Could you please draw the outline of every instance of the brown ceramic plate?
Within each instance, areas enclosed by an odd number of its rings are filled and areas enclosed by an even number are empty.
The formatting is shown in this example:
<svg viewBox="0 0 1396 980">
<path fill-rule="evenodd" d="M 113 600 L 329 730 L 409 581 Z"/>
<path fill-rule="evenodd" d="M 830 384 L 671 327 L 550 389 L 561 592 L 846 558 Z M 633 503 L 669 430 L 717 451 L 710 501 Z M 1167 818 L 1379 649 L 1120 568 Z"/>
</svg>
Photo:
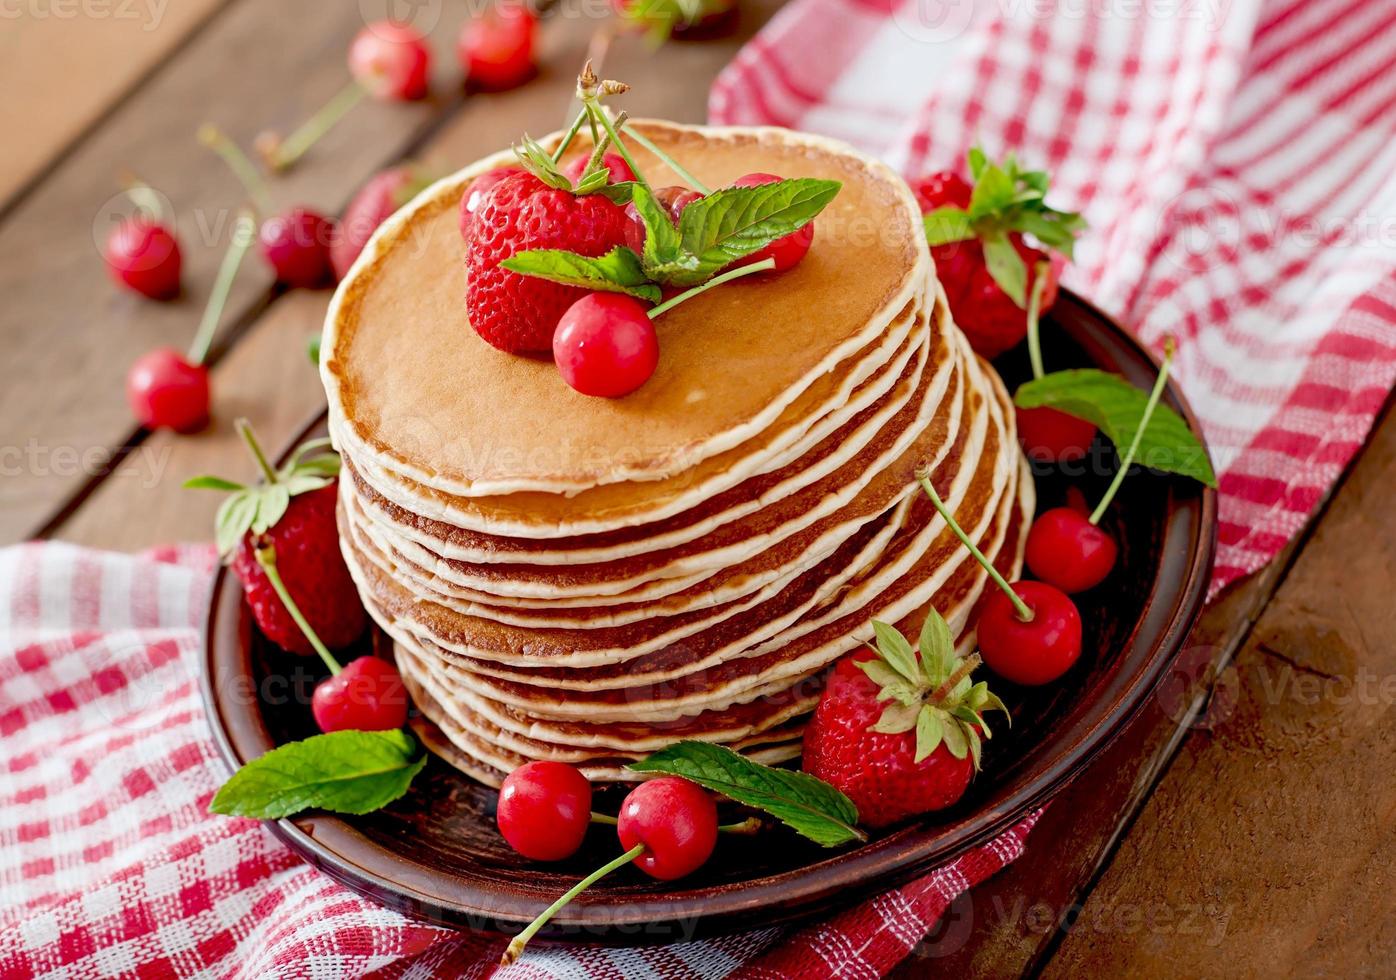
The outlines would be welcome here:
<svg viewBox="0 0 1396 980">
<path fill-rule="evenodd" d="M 1045 802 L 1100 751 L 1150 695 L 1179 648 L 1203 602 L 1213 550 L 1216 494 L 1190 481 L 1145 472 L 1125 481 L 1111 529 L 1121 543 L 1120 564 L 1108 582 L 1080 599 L 1087 632 L 1083 660 L 1058 683 L 1036 690 L 994 684 L 1015 717 L 986 746 L 983 771 L 955 808 L 883 832 L 862 846 L 826 851 L 778 828 L 753 839 L 727 838 L 704 869 L 680 883 L 660 883 L 626 868 L 594 887 L 555 918 L 549 934 L 616 944 L 670 941 L 777 924 L 829 912 L 918 876 L 997 835 Z M 433 757 L 405 797 L 381 811 L 357 818 L 315 813 L 274 823 L 270 828 L 309 862 L 357 891 L 400 911 L 438 924 L 516 932 L 571 883 L 618 853 L 613 830 L 596 826 L 579 855 L 556 866 L 522 861 L 505 846 L 493 823 L 494 794 Z M 218 572 L 209 614 L 203 691 L 215 736 L 227 761 L 235 767 L 282 742 L 314 734 L 308 695 L 321 674 L 317 660 L 283 654 L 256 633 L 235 580 L 226 570 Z M 1051 368 L 1094 366 L 1119 373 L 1144 389 L 1153 382 L 1157 366 L 1143 349 L 1103 313 L 1063 290 L 1044 329 Z M 1114 452 L 1100 443 L 1086 474 L 1038 473 L 1041 507 L 1058 504 L 1070 481 L 1097 499 L 1114 467 Z M 1021 351 L 998 364 L 1011 386 L 1028 375 Z M 1166 399 L 1197 430 L 1196 421 L 1176 389 Z M 324 434 L 323 417 L 303 435 Z M 617 804 L 602 797 L 598 809 Z"/>
</svg>

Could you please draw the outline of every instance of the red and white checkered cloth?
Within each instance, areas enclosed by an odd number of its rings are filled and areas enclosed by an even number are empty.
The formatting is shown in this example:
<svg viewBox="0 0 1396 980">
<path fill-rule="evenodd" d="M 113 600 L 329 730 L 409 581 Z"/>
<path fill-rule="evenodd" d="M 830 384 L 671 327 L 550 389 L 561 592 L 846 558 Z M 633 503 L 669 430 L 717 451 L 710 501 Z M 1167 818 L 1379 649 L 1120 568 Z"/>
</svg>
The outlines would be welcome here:
<svg viewBox="0 0 1396 980">
<path fill-rule="evenodd" d="M 214 557 L 211 547 L 164 549 L 137 556 L 95 552 L 60 544 L 32 544 L 0 550 L 0 864 L 0 978 L 190 977 L 293 978 L 488 976 L 504 950 L 505 940 L 424 925 L 363 899 L 301 861 L 256 821 L 209 815 L 205 807 L 228 773 L 211 740 L 196 673 Z M 631 951 L 537 945 L 499 977 L 538 980 L 647 976 L 670 978 L 875 978 L 886 972 L 922 938 L 954 897 L 1015 859 L 1035 818 L 1030 818 L 996 841 L 927 877 L 804 929 L 769 929 L 718 939 Z"/>
<path fill-rule="evenodd" d="M 1091 224 L 1063 281 L 1121 318 L 1157 349 L 1167 333 L 1179 338 L 1176 374 L 1202 421 L 1220 474 L 1221 526 L 1214 590 L 1263 565 L 1299 530 L 1362 443 L 1396 374 L 1396 2 L 1370 0 L 794 0 L 732 63 L 712 88 L 710 117 L 720 123 L 771 123 L 841 137 L 883 157 L 910 178 L 961 164 L 974 142 L 1054 172 L 1053 204 L 1083 211 Z"/>
</svg>

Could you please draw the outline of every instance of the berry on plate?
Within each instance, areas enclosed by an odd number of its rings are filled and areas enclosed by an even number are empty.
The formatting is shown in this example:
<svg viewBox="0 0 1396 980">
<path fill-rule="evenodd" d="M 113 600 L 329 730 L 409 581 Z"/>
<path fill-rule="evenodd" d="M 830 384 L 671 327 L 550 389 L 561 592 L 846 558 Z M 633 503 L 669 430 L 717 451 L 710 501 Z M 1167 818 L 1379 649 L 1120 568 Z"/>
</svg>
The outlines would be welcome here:
<svg viewBox="0 0 1396 980">
<path fill-rule="evenodd" d="M 502 179 L 491 191 L 475 213 L 471 239 L 467 247 L 468 284 L 466 301 L 471 327 L 489 344 L 508 352 L 551 352 L 554 330 L 565 311 L 586 294 L 587 290 L 503 269 L 499 263 L 522 251 L 546 249 L 563 250 L 594 259 L 625 243 L 626 218 L 622 208 L 598 193 L 579 195 L 547 185 L 533 173 L 518 173 Z"/>
<path fill-rule="evenodd" d="M 499 830 L 511 847 L 522 856 L 536 861 L 558 861 L 571 856 L 581 845 L 591 822 L 592 789 L 586 778 L 573 766 L 553 761 L 533 761 L 514 769 L 505 779 L 500 789 L 496 819 Z"/>
<path fill-rule="evenodd" d="M 336 488 L 340 457 L 332 452 L 315 453 L 328 445 L 328 439 L 304 443 L 281 469 L 272 468 L 246 420 L 239 419 L 236 427 L 263 474 L 263 483 L 249 486 L 215 477 L 198 477 L 186 483 L 188 487 L 229 491 L 231 495 L 218 510 L 216 537 L 219 552 L 231 561 L 257 625 L 267 637 L 288 651 L 304 654 L 318 652 L 317 643 L 341 649 L 362 634 L 367 619 L 339 548 L 336 518 Z"/>
<path fill-rule="evenodd" d="M 408 696 L 400 674 L 392 663 L 371 655 L 364 655 L 353 660 L 316 686 L 312 696 L 312 713 L 320 730 L 326 733 L 345 730 L 368 731 L 383 731 L 401 728 L 407 720 Z"/>
<path fill-rule="evenodd" d="M 977 147 L 967 155 L 972 183 L 949 171 L 931 175 L 915 184 L 913 188 L 925 217 L 926 236 L 954 318 L 977 352 L 990 359 L 1016 345 L 1026 335 L 1028 297 L 1035 287 L 1041 289 L 1041 310 L 1050 309 L 1057 294 L 1057 273 L 1045 252 L 1025 242 L 1024 233 L 1032 235 L 1039 244 L 1070 259 L 1075 238 L 1085 226 L 1079 214 L 1054 210 L 1044 203 L 1050 177 L 1043 171 L 1022 171 L 1012 154 L 1000 165 L 989 161 Z"/>
<path fill-rule="evenodd" d="M 833 670 L 804 736 L 803 770 L 835 786 L 856 803 L 861 824 L 876 828 L 951 805 L 961 798 L 980 762 L 981 740 L 990 734 L 981 714 L 987 710 L 1007 710 L 984 682 L 973 683 L 969 676 L 979 661 L 977 653 L 963 659 L 957 656 L 948 625 L 933 609 L 923 624 L 918 651 L 892 626 L 875 622 L 876 649 L 847 656 Z"/>
</svg>

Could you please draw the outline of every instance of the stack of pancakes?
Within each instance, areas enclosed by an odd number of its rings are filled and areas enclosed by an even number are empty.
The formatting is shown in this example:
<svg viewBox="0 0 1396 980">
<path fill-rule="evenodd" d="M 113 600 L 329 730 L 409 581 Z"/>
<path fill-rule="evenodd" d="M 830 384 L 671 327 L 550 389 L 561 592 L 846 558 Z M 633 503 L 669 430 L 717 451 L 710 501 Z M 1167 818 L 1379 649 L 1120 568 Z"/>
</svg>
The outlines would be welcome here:
<svg viewBox="0 0 1396 980">
<path fill-rule="evenodd" d="M 467 320 L 457 204 L 475 176 L 512 159 L 498 154 L 436 184 L 382 227 L 334 297 L 322 347 L 332 437 L 344 460 L 339 516 L 342 548 L 368 610 L 389 635 L 433 750 L 490 785 L 525 760 L 548 759 L 576 763 L 593 780 L 629 779 L 624 764 L 684 737 L 720 742 L 768 763 L 798 757 L 803 726 L 828 666 L 872 636 L 872 619 L 894 622 L 914 636 L 930 606 L 944 615 L 962 641 L 987 576 L 939 518 L 913 477 L 923 466 L 968 534 L 1007 576 L 1018 571 L 1033 488 L 1016 445 L 1009 395 L 950 320 L 910 192 L 894 172 L 838 143 L 773 129 L 709 129 L 644 122 L 639 129 L 711 187 L 755 171 L 841 180 L 844 187 L 819 219 L 812 251 L 789 273 L 741 279 L 698 296 L 657 320 L 662 357 L 654 377 L 634 394 L 614 400 L 585 397 L 566 386 L 550 361 L 501 353 L 474 335 Z M 682 183 L 657 160 L 630 146 L 652 186 Z"/>
</svg>

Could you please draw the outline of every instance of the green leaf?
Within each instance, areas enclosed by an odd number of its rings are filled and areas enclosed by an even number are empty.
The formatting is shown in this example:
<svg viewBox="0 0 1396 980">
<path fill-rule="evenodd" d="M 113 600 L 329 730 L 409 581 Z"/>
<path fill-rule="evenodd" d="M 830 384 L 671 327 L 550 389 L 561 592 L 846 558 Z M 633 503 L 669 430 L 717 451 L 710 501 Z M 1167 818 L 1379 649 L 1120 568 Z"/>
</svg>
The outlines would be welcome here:
<svg viewBox="0 0 1396 980">
<path fill-rule="evenodd" d="M 681 215 L 678 228 L 684 254 L 678 261 L 661 269 L 667 283 L 674 285 L 696 285 L 731 263 L 757 251 L 774 241 L 798 230 L 813 220 L 838 193 L 842 185 L 837 181 L 808 178 L 796 178 L 756 186 L 723 188 L 689 205 Z"/>
<path fill-rule="evenodd" d="M 857 828 L 858 810 L 849 798 L 834 787 L 806 773 L 761 765 L 725 747 L 687 739 L 628 766 L 632 771 L 664 773 L 680 776 L 742 804 L 756 808 L 778 819 L 804 836 L 827 848 L 866 838 L 866 834 Z"/>
<path fill-rule="evenodd" d="M 260 501 L 255 489 L 250 488 L 235 492 L 222 502 L 215 516 L 215 534 L 216 546 L 219 554 L 225 556 L 235 549 L 255 520 L 259 507 Z"/>
<path fill-rule="evenodd" d="M 1004 170 L 988 163 L 977 176 L 972 192 L 968 212 L 971 219 L 976 220 L 1011 206 L 1015 201 L 1016 188 L 1014 182 Z"/>
<path fill-rule="evenodd" d="M 936 610 L 932 608 L 928 612 L 923 624 L 918 643 L 924 672 L 931 686 L 939 686 L 954 670 L 955 653 L 954 642 L 948 625 Z"/>
<path fill-rule="evenodd" d="M 413 778 L 426 764 L 426 754 L 416 755 L 416 743 L 401 730 L 375 732 L 339 731 L 281 745 L 240 768 L 215 796 L 209 806 L 210 812 L 261 819 L 276 819 L 313 808 L 352 814 L 369 813 L 404 795 Z"/>
<path fill-rule="evenodd" d="M 208 475 L 192 477 L 184 482 L 183 488 L 190 489 L 208 489 L 224 491 L 236 491 L 246 489 L 245 485 L 214 476 Z"/>
<path fill-rule="evenodd" d="M 256 535 L 263 534 L 277 523 L 285 513 L 289 505 L 291 495 L 287 486 L 282 482 L 257 488 L 254 492 L 258 501 L 258 508 L 251 525 L 251 531 Z"/>
<path fill-rule="evenodd" d="M 553 161 L 550 153 L 525 133 L 519 145 L 514 147 L 514 152 L 521 165 L 545 184 L 556 189 L 572 191 L 573 185 L 569 178 L 564 175 Z"/>
<path fill-rule="evenodd" d="M 647 186 L 639 185 L 633 189 L 632 202 L 646 229 L 645 241 L 643 247 L 643 264 L 647 269 L 676 261 L 681 253 L 680 236 L 672 221 L 668 212 L 658 201 Z"/>
<path fill-rule="evenodd" d="M 1093 423 L 1119 448 L 1128 447 L 1138 429 L 1148 400 L 1147 393 L 1135 387 L 1118 375 L 1096 369 L 1077 369 L 1056 372 L 1023 384 L 1015 394 L 1015 403 L 1022 408 L 1050 407 Z M 1177 413 L 1160 402 L 1143 434 L 1135 461 L 1146 467 L 1195 479 L 1210 487 L 1216 487 L 1216 478 L 1205 448 Z"/>
<path fill-rule="evenodd" d="M 615 183 L 609 183 L 593 192 L 605 197 L 618 205 L 629 204 L 633 197 L 634 189 L 638 186 L 642 186 L 633 181 L 624 181 Z"/>
<path fill-rule="evenodd" d="M 909 704 L 898 703 L 888 706 L 882 713 L 876 723 L 871 727 L 871 731 L 887 734 L 898 734 L 911 731 L 918 724 L 918 717 L 923 707 L 919 701 Z"/>
<path fill-rule="evenodd" d="M 949 206 L 935 209 L 922 217 L 928 245 L 935 246 L 976 238 L 976 232 L 967 212 L 960 208 Z"/>
<path fill-rule="evenodd" d="M 913 761 L 919 763 L 935 751 L 942 742 L 944 725 L 941 712 L 929 704 L 922 708 L 917 720 L 916 731 L 916 746 Z"/>
<path fill-rule="evenodd" d="M 520 274 L 589 289 L 622 293 L 657 303 L 661 297 L 660 288 L 649 281 L 637 255 L 628 248 L 618 246 L 599 258 L 587 257 L 563 250 L 547 249 L 522 251 L 499 263 L 502 267 Z"/>
<path fill-rule="evenodd" d="M 902 677 L 911 684 L 918 684 L 922 678 L 915 651 L 899 630 L 887 623 L 873 620 L 872 624 L 876 638 L 878 654 Z"/>
<path fill-rule="evenodd" d="M 312 365 L 318 366 L 320 362 L 322 335 L 318 332 L 310 335 L 307 341 L 307 355 Z"/>
<path fill-rule="evenodd" d="M 333 483 L 333 477 L 312 475 L 301 473 L 287 478 L 285 486 L 289 494 L 293 496 L 322 488 Z"/>
<path fill-rule="evenodd" d="M 969 745 L 962 727 L 952 719 L 946 719 L 942 727 L 942 734 L 944 742 L 951 755 L 958 759 L 964 759 L 969 753 Z"/>
<path fill-rule="evenodd" d="M 986 267 L 991 276 L 1004 292 L 1021 308 L 1026 308 L 1027 269 L 1024 260 L 1003 231 L 991 231 L 982 235 Z"/>
<path fill-rule="evenodd" d="M 1072 212 L 1018 210 L 1010 216 L 1009 227 L 1013 230 L 1031 234 L 1044 246 L 1058 251 L 1070 258 L 1074 256 L 1074 245 L 1076 237 L 1085 227 L 1085 221 L 1079 214 Z"/>
<path fill-rule="evenodd" d="M 981 148 L 976 146 L 971 148 L 967 154 L 967 164 L 971 174 L 972 179 L 977 181 L 980 177 L 988 163 L 987 155 Z"/>
</svg>

